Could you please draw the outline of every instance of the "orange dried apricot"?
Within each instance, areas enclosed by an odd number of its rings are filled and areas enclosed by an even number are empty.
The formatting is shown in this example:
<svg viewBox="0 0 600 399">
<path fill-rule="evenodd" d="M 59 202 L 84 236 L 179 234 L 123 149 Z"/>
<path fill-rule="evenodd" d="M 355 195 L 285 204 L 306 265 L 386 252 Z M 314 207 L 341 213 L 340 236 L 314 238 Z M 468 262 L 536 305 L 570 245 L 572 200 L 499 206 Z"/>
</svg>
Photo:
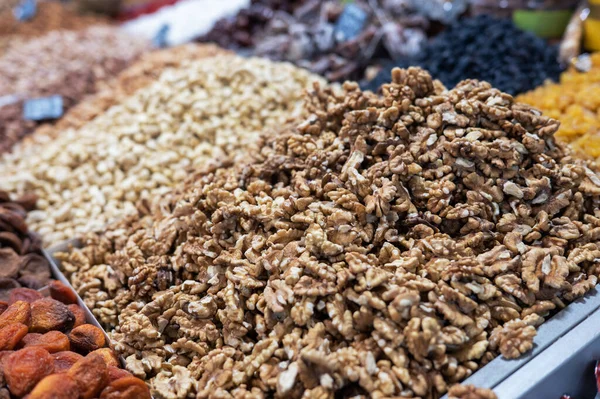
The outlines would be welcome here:
<svg viewBox="0 0 600 399">
<path fill-rule="evenodd" d="M 89 355 L 81 359 L 71 367 L 67 373 L 70 376 L 76 381 L 80 391 L 80 399 L 89 399 L 97 397 L 108 383 L 108 368 L 102 356 L 97 354 L 89 354 Z"/>
<path fill-rule="evenodd" d="M 107 366 L 111 366 L 118 367 L 119 365 L 118 357 L 117 356 L 113 350 L 109 348 L 102 348 L 96 350 L 90 353 L 95 353 L 101 355 L 107 365 Z"/>
<path fill-rule="evenodd" d="M 68 308 L 73 314 L 75 318 L 75 322 L 74 323 L 73 328 L 77 327 L 86 323 L 86 314 L 82 307 L 78 305 L 74 304 L 71 304 L 67 306 Z"/>
<path fill-rule="evenodd" d="M 3 361 L 3 370 L 5 379 L 9 389 L 12 394 L 18 397 L 22 397 L 34 388 L 36 384 L 48 375 L 52 374 L 54 369 L 54 363 L 52 357 L 45 349 L 38 347 L 32 347 L 19 350 L 7 356 Z"/>
<path fill-rule="evenodd" d="M 24 347 L 38 346 L 46 349 L 49 353 L 53 353 L 70 350 L 70 342 L 68 337 L 64 333 L 57 331 L 51 331 L 44 334 L 30 333 L 25 336 L 22 341 Z"/>
<path fill-rule="evenodd" d="M 70 351 L 62 351 L 64 352 L 59 352 L 52 354 L 54 361 L 54 373 L 65 373 L 76 363 L 84 357 L 77 353 Z"/>
<path fill-rule="evenodd" d="M 78 386 L 71 376 L 61 374 L 53 374 L 42 379 L 35 387 L 27 397 L 27 399 L 78 399 L 80 394 Z"/>
<path fill-rule="evenodd" d="M 105 336 L 101 329 L 90 324 L 84 324 L 84 325 L 74 328 L 69 335 L 72 350 L 82 353 L 88 353 L 104 347 L 106 343 Z"/>
<path fill-rule="evenodd" d="M 31 324 L 30 331 L 32 332 L 45 333 L 53 330 L 66 331 L 72 328 L 75 318 L 72 312 L 63 303 L 51 298 L 43 298 L 32 303 L 31 308 Z"/>
<path fill-rule="evenodd" d="M 29 326 L 31 325 L 31 307 L 29 303 L 22 301 L 17 301 L 9 306 L 0 316 L 0 328 L 1 328 L 10 324 L 19 323 Z"/>
<path fill-rule="evenodd" d="M 65 304 L 75 304 L 78 302 L 76 293 L 70 288 L 68 286 L 57 280 L 54 280 L 49 283 L 50 294 L 52 298 L 61 302 Z"/>
<path fill-rule="evenodd" d="M 30 303 L 30 304 L 38 300 L 43 298 L 43 295 L 38 291 L 33 289 L 21 287 L 19 288 L 15 288 L 10 291 L 9 300 L 9 305 L 14 303 L 18 301 L 22 301 Z"/>
<path fill-rule="evenodd" d="M 19 323 L 10 324 L 0 329 L 0 350 L 13 350 L 22 339 L 26 336 L 28 332 L 28 328 L 26 325 Z"/>
<path fill-rule="evenodd" d="M 108 379 L 109 383 L 121 378 L 128 377 L 133 377 L 133 375 L 129 372 L 127 370 L 112 366 L 108 366 Z"/>
<path fill-rule="evenodd" d="M 102 392 L 99 399 L 152 399 L 148 388 L 144 382 L 137 378 L 133 377 L 124 377 L 110 383 Z"/>
</svg>

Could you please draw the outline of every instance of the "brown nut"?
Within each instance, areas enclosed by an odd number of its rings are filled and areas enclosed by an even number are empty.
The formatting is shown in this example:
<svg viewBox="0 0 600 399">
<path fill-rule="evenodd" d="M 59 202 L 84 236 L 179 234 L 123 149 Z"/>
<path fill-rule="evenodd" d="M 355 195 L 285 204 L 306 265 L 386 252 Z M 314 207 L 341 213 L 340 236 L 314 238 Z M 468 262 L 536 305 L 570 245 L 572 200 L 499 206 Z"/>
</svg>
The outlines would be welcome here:
<svg viewBox="0 0 600 399">
<path fill-rule="evenodd" d="M 53 353 L 70 350 L 70 342 L 68 337 L 64 333 L 57 331 L 51 331 L 45 334 L 31 333 L 26 335 L 22 340 L 23 346 L 26 347 L 37 346 L 46 349 L 49 353 Z"/>
<path fill-rule="evenodd" d="M 49 283 L 50 294 L 52 298 L 61 302 L 68 305 L 71 304 L 75 304 L 78 302 L 77 297 L 74 291 L 70 288 L 58 280 L 54 280 Z"/>
<path fill-rule="evenodd" d="M 108 348 L 100 348 L 90 353 L 95 353 L 101 355 L 108 367 L 109 366 L 119 367 L 119 363 L 118 358 L 114 351 L 112 349 Z"/>
<path fill-rule="evenodd" d="M 67 373 L 70 376 L 76 381 L 80 391 L 80 399 L 90 399 L 98 396 L 100 393 L 108 383 L 108 368 L 102 356 L 97 354 L 89 354 L 89 355 L 80 360 L 71 367 Z"/>
<path fill-rule="evenodd" d="M 70 332 L 69 337 L 71 344 L 72 350 L 76 351 L 83 354 L 87 354 L 88 353 L 104 347 L 106 343 L 104 334 L 101 329 L 90 324 L 85 324 L 75 328 Z"/>
<path fill-rule="evenodd" d="M 22 301 L 17 301 L 8 307 L 0 316 L 0 329 L 8 324 L 19 323 L 29 326 L 31 325 L 31 317 L 32 313 L 30 304 L 26 302 Z"/>
<path fill-rule="evenodd" d="M 149 389 L 143 381 L 134 377 L 124 377 L 110 383 L 102 392 L 99 399 L 151 399 Z"/>
<path fill-rule="evenodd" d="M 10 324 L 0 329 L 0 350 L 13 350 L 22 339 L 27 335 L 28 329 L 26 325 L 19 323 Z"/>
<path fill-rule="evenodd" d="M 11 291 L 9 297 L 9 306 L 17 301 L 22 301 L 30 303 L 30 304 L 38 300 L 43 298 L 43 295 L 39 291 L 28 288 L 16 288 Z"/>
<path fill-rule="evenodd" d="M 7 302 L 5 301 L 0 301 L 0 314 L 2 314 L 8 307 L 9 306 Z"/>
<path fill-rule="evenodd" d="M 75 322 L 74 323 L 73 328 L 77 327 L 86 323 L 86 316 L 85 312 L 81 306 L 75 304 L 71 304 L 67 306 L 68 308 L 73 314 L 75 318 Z"/>
<path fill-rule="evenodd" d="M 78 386 L 71 376 L 60 374 L 53 374 L 42 379 L 35 387 L 27 397 L 27 399 L 78 399 L 80 394 Z"/>
<path fill-rule="evenodd" d="M 22 349 L 11 354 L 3 360 L 3 371 L 8 386 L 11 393 L 17 397 L 21 397 L 28 393 L 41 380 L 48 375 L 52 374 L 54 367 L 54 363 L 52 357 L 45 349 L 38 347 L 31 347 Z"/>
<path fill-rule="evenodd" d="M 52 354 L 54 361 L 54 373 L 65 373 L 76 363 L 83 358 L 83 356 L 74 352 L 70 351 L 62 351 L 64 352 L 59 352 Z"/>
<path fill-rule="evenodd" d="M 128 377 L 134 377 L 131 373 L 124 369 L 119 368 L 114 366 L 109 366 L 108 369 L 108 377 L 109 383 L 110 383 L 121 378 Z"/>
<path fill-rule="evenodd" d="M 69 310 L 65 304 L 51 298 L 44 298 L 34 302 L 31 306 L 31 324 L 30 331 L 33 332 L 45 333 L 53 330 L 66 331 L 72 328 L 75 320 L 73 313 Z"/>
</svg>

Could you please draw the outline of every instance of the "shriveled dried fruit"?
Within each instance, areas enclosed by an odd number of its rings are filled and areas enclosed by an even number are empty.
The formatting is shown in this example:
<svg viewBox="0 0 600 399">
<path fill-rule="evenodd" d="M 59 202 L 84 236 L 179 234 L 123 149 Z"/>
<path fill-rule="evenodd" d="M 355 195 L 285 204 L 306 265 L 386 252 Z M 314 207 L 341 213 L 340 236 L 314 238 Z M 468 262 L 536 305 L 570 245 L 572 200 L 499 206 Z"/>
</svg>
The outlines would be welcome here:
<svg viewBox="0 0 600 399">
<path fill-rule="evenodd" d="M 71 343 L 72 350 L 85 354 L 101 348 L 105 346 L 106 342 L 104 334 L 101 329 L 90 324 L 85 324 L 75 328 L 69 333 L 69 339 Z"/>
<path fill-rule="evenodd" d="M 59 352 L 52 354 L 54 361 L 54 373 L 65 373 L 76 363 L 84 357 L 77 353 L 70 351 L 62 351 L 64 352 Z"/>
<path fill-rule="evenodd" d="M 8 301 L 10 296 L 10 293 L 13 289 L 21 287 L 20 283 L 16 280 L 9 278 L 0 278 L 0 300 L 4 301 Z"/>
<path fill-rule="evenodd" d="M 20 256 L 11 248 L 0 248 L 0 265 L 3 265 L 0 268 L 0 278 L 16 278 L 18 274 L 21 261 Z"/>
<path fill-rule="evenodd" d="M 23 284 L 30 288 L 38 289 L 47 284 L 51 276 L 49 265 L 46 258 L 36 253 L 30 253 L 21 258 L 20 272 L 21 276 L 18 280 L 24 280 Z"/>
<path fill-rule="evenodd" d="M 119 368 L 114 366 L 109 366 L 108 369 L 108 379 L 109 383 L 110 383 L 121 378 L 128 377 L 134 377 L 131 373 L 124 369 Z"/>
<path fill-rule="evenodd" d="M 14 323 L 0 328 L 0 350 L 11 350 L 15 348 L 23 338 L 27 335 L 28 329 L 26 325 L 19 323 Z"/>
<path fill-rule="evenodd" d="M 22 301 L 30 303 L 30 304 L 38 300 L 43 298 L 43 295 L 38 291 L 33 289 L 27 288 L 21 287 L 23 288 L 16 288 L 11 290 L 9 298 L 9 305 L 17 301 Z"/>
<path fill-rule="evenodd" d="M 62 331 L 66 331 L 72 328 L 75 320 L 73 313 L 63 303 L 51 298 L 44 298 L 34 302 L 31 306 L 31 323 L 30 332 L 36 332 L 43 333 L 54 330 Z"/>
<path fill-rule="evenodd" d="M 67 373 L 70 376 L 76 381 L 80 391 L 80 399 L 90 399 L 98 396 L 102 390 L 108 383 L 108 368 L 102 356 L 95 354 L 90 354 L 75 363 Z"/>
<path fill-rule="evenodd" d="M 58 280 L 54 280 L 49 283 L 50 294 L 52 298 L 61 302 L 68 305 L 77 303 L 77 297 L 74 291 L 70 288 Z"/>
<path fill-rule="evenodd" d="M 133 377 L 124 377 L 110 383 L 102 392 L 99 399 L 149 399 L 151 398 L 149 390 L 145 383 L 140 379 Z"/>
<path fill-rule="evenodd" d="M 118 367 L 119 365 L 119 361 L 117 356 L 113 350 L 109 348 L 103 348 L 95 350 L 91 353 L 99 354 L 98 355 L 102 356 L 107 366 L 111 366 Z"/>
<path fill-rule="evenodd" d="M 53 374 L 42 379 L 31 392 L 27 398 L 28 399 L 78 399 L 80 394 L 78 386 L 72 377 L 62 374 Z"/>
<path fill-rule="evenodd" d="M 32 347 L 19 350 L 6 357 L 3 362 L 3 370 L 10 392 L 17 397 L 22 397 L 35 387 L 36 384 L 48 375 L 52 374 L 54 367 L 54 363 L 52 357 L 45 349 L 37 347 Z"/>
<path fill-rule="evenodd" d="M 0 328 L 1 328 L 9 324 L 20 323 L 30 327 L 31 323 L 32 313 L 30 304 L 26 302 L 22 301 L 17 301 L 8 307 L 0 316 Z"/>
<path fill-rule="evenodd" d="M 49 353 L 53 353 L 65 351 L 70 351 L 70 342 L 68 337 L 64 333 L 57 331 L 50 331 L 44 334 L 32 333 L 25 335 L 22 341 L 24 347 L 38 346 L 46 349 Z"/>
<path fill-rule="evenodd" d="M 4 301 L 0 301 L 0 315 L 9 307 L 8 302 Z"/>
<path fill-rule="evenodd" d="M 73 323 L 73 328 L 80 326 L 86 323 L 86 315 L 84 310 L 80 306 L 75 304 L 72 304 L 67 306 L 68 308 L 73 314 L 75 318 L 74 325 Z"/>
</svg>

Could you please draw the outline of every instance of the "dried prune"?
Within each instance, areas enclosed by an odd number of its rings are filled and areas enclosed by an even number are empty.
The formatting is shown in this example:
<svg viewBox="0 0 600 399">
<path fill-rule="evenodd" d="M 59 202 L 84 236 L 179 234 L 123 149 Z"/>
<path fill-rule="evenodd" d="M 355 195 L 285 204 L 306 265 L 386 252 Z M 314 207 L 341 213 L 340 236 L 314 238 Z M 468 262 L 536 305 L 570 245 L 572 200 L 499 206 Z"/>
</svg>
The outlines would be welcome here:
<svg viewBox="0 0 600 399">
<path fill-rule="evenodd" d="M 62 331 L 66 331 L 72 328 L 75 318 L 72 312 L 68 309 L 66 305 L 52 298 L 43 298 L 32 303 L 31 308 L 31 323 L 30 332 L 36 332 L 43 333 L 54 330 Z"/>
<path fill-rule="evenodd" d="M 109 383 L 124 377 L 134 377 L 131 373 L 124 369 L 121 369 L 117 367 L 113 366 L 109 366 L 108 369 L 108 379 Z"/>
<path fill-rule="evenodd" d="M 74 291 L 70 288 L 58 280 L 54 280 L 49 283 L 50 294 L 52 298 L 61 302 L 68 305 L 77 303 L 77 297 Z"/>
<path fill-rule="evenodd" d="M 82 307 L 79 307 L 81 306 L 74 304 L 72 304 L 67 306 L 68 308 L 73 314 L 75 318 L 73 328 L 77 327 L 86 323 L 86 314 Z"/>
<path fill-rule="evenodd" d="M 52 354 L 54 361 L 54 373 L 65 373 L 77 362 L 83 358 L 83 356 L 77 353 L 69 351 L 62 351 L 64 352 L 59 352 Z"/>
<path fill-rule="evenodd" d="M 8 301 L 10 294 L 10 293 L 13 289 L 21 287 L 21 286 L 18 281 L 8 278 L 0 278 L 0 300 L 4 301 Z"/>
<path fill-rule="evenodd" d="M 95 353 L 101 355 L 108 367 L 109 366 L 119 367 L 119 362 L 117 356 L 113 350 L 109 348 L 102 348 L 96 350 L 90 353 Z"/>
<path fill-rule="evenodd" d="M 144 382 L 137 378 L 133 377 L 124 377 L 110 383 L 102 392 L 99 399 L 152 399 L 148 388 Z"/>
<path fill-rule="evenodd" d="M 85 324 L 75 328 L 69 333 L 72 351 L 73 350 L 84 354 L 104 347 L 106 342 L 104 334 L 101 329 L 90 324 Z"/>
<path fill-rule="evenodd" d="M 29 253 L 21 258 L 20 271 L 21 278 L 28 276 L 35 278 L 35 280 L 42 284 L 42 286 L 46 285 L 50 279 L 51 275 L 49 264 L 46 258 L 40 255 L 33 253 Z M 31 289 L 32 287 L 28 285 Z"/>
<path fill-rule="evenodd" d="M 80 394 L 78 386 L 72 377 L 62 374 L 53 374 L 42 379 L 35 387 L 27 397 L 27 399 L 78 399 Z"/>
<path fill-rule="evenodd" d="M 70 350 L 70 342 L 68 337 L 64 333 L 57 331 L 51 331 L 45 334 L 31 333 L 26 335 L 22 340 L 24 347 L 38 346 L 46 349 L 49 353 L 53 353 Z"/>
<path fill-rule="evenodd" d="M 0 316 L 0 328 L 1 328 L 10 324 L 19 323 L 29 326 L 31 325 L 31 321 L 32 315 L 31 307 L 29 303 L 22 301 L 17 301 L 8 307 Z"/>
<path fill-rule="evenodd" d="M 97 397 L 102 390 L 108 383 L 108 368 L 102 356 L 97 354 L 89 354 L 89 355 L 80 360 L 71 367 L 67 374 L 75 380 L 80 390 L 80 399 L 88 399 Z"/>
<path fill-rule="evenodd" d="M 2 231 L 0 234 L 0 246 L 5 247 L 9 247 L 13 249 L 17 254 L 21 254 L 21 241 L 17 235 L 11 232 L 6 231 Z"/>
<path fill-rule="evenodd" d="M 19 323 L 14 323 L 0 328 L 0 350 L 11 350 L 15 348 L 23 338 L 27 335 L 28 329 L 26 325 Z"/>
<path fill-rule="evenodd" d="M 0 301 L 0 314 L 2 314 L 8 307 L 9 306 L 7 302 L 5 301 Z"/>
<path fill-rule="evenodd" d="M 7 247 L 5 248 L 0 248 L 0 265 L 3 265 L 0 269 L 0 278 L 16 278 L 19 272 L 21 261 L 21 257 L 11 248 Z"/>
<path fill-rule="evenodd" d="M 17 301 L 22 301 L 30 303 L 36 302 L 35 301 L 43 298 L 42 294 L 36 290 L 28 288 L 16 288 L 11 290 L 9 298 L 9 305 Z"/>
<path fill-rule="evenodd" d="M 46 376 L 52 374 L 54 367 L 54 363 L 52 357 L 45 349 L 37 347 L 31 347 L 22 349 L 11 354 L 3 360 L 3 369 L 8 388 L 13 395 L 20 397 L 26 394 L 41 380 Z"/>
</svg>

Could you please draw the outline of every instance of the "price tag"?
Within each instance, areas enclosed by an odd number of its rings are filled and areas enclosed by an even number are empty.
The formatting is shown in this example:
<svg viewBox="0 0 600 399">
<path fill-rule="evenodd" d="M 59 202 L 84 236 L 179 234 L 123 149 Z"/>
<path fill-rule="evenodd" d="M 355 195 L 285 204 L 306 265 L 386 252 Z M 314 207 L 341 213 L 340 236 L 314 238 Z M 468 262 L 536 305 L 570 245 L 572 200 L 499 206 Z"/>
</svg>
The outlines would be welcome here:
<svg viewBox="0 0 600 399">
<path fill-rule="evenodd" d="M 13 14 L 17 20 L 22 21 L 27 21 L 34 17 L 36 13 L 37 9 L 36 0 L 24 0 L 13 9 Z"/>
<path fill-rule="evenodd" d="M 163 24 L 156 34 L 154 38 L 153 37 L 153 42 L 154 46 L 160 48 L 164 48 L 168 46 L 167 38 L 168 32 L 169 34 L 170 26 L 167 24 Z"/>
<path fill-rule="evenodd" d="M 63 98 L 59 95 L 55 95 L 53 96 L 28 100 L 24 102 L 23 117 L 27 120 L 38 121 L 56 119 L 60 118 L 63 114 Z"/>
<path fill-rule="evenodd" d="M 335 26 L 336 38 L 341 41 L 344 41 L 352 39 L 359 35 L 363 30 L 368 18 L 367 13 L 357 5 L 350 3 L 345 6 Z"/>
</svg>

